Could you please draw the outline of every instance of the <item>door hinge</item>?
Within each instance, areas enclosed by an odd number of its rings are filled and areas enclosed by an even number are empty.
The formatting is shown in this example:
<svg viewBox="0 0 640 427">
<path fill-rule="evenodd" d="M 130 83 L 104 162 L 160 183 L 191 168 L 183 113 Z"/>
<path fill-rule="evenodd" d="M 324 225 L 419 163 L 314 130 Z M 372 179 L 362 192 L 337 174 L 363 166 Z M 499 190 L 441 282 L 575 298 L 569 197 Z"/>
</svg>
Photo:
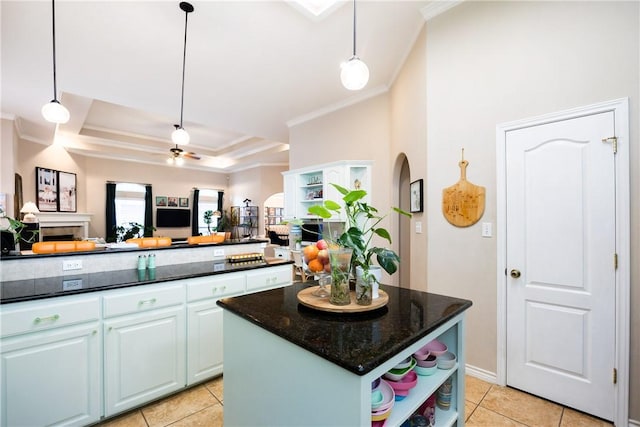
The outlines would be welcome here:
<svg viewBox="0 0 640 427">
<path fill-rule="evenodd" d="M 604 138 L 602 140 L 603 143 L 611 142 L 612 144 L 613 153 L 616 154 L 617 154 L 618 144 L 617 137 L 613 136 L 612 137 Z"/>
<path fill-rule="evenodd" d="M 618 265 L 618 257 L 617 253 L 614 253 L 614 269 L 616 269 L 617 271 Z"/>
<path fill-rule="evenodd" d="M 617 384 L 617 370 L 615 367 L 613 370 L 613 384 Z"/>
</svg>

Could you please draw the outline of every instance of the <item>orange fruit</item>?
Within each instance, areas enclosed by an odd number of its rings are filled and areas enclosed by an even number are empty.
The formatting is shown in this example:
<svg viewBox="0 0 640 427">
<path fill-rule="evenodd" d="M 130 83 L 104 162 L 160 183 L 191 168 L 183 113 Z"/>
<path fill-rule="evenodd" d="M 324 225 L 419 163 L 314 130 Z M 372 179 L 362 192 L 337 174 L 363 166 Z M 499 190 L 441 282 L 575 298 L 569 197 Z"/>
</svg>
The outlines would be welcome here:
<svg viewBox="0 0 640 427">
<path fill-rule="evenodd" d="M 308 263 L 308 267 L 310 271 L 315 272 L 319 272 L 323 270 L 324 269 L 324 265 L 317 259 L 313 259 Z"/>
<path fill-rule="evenodd" d="M 304 257 L 308 264 L 311 260 L 312 260 L 316 259 L 318 254 L 319 250 L 316 246 L 317 245 L 311 245 L 304 247 L 303 252 Z"/>
</svg>

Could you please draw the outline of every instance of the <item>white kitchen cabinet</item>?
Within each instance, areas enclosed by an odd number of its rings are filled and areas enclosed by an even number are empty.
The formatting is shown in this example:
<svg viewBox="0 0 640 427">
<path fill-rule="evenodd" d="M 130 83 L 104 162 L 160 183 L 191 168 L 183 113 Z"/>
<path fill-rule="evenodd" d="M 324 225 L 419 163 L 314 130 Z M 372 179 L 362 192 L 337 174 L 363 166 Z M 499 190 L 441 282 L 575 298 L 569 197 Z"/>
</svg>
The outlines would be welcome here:
<svg viewBox="0 0 640 427">
<path fill-rule="evenodd" d="M 289 218 L 312 219 L 317 217 L 309 214 L 308 210 L 310 206 L 321 204 L 326 200 L 332 200 L 340 203 L 342 196 L 331 184 L 337 184 L 350 190 L 360 188 L 370 193 L 371 187 L 371 161 L 342 161 L 332 163 L 317 165 L 311 167 L 283 172 L 284 182 L 284 196 L 285 216 Z M 345 221 L 344 215 L 331 217 L 330 221 Z M 369 193 L 364 201 L 371 203 Z"/>
<path fill-rule="evenodd" d="M 218 298 L 243 294 L 246 288 L 246 272 L 238 272 L 212 277 L 204 277 L 184 280 L 187 292 L 187 386 L 206 380 L 222 373 L 223 365 L 222 309 L 216 305 Z"/>
<path fill-rule="evenodd" d="M 110 416 L 183 388 L 186 383 L 186 365 L 185 354 L 186 326 L 184 302 L 184 287 L 182 283 L 153 285 L 119 291 L 105 295 L 103 299 L 104 321 L 104 366 L 105 388 L 105 415 Z"/>
<path fill-rule="evenodd" d="M 69 426 L 81 426 L 99 421 L 102 411 L 102 336 L 99 325 L 99 298 L 95 296 L 67 298 L 63 301 L 42 300 L 13 304 L 3 307 L 0 317 L 2 324 L 1 350 L 2 383 L 0 411 L 1 417 L 0 423 L 3 427 L 52 425 Z"/>
<path fill-rule="evenodd" d="M 272 267 L 268 269 L 260 269 L 246 272 L 247 282 L 247 293 L 267 290 L 292 284 L 292 264 L 287 264 L 285 265 L 276 267 Z"/>
</svg>

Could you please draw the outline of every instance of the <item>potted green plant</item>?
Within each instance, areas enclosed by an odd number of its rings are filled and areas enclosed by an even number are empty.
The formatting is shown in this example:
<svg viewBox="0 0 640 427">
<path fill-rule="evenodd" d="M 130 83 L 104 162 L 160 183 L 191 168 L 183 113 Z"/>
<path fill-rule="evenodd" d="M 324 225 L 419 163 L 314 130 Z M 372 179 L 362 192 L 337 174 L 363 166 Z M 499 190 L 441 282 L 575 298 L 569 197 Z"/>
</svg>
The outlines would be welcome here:
<svg viewBox="0 0 640 427">
<path fill-rule="evenodd" d="M 365 190 L 360 189 L 350 190 L 339 185 L 332 183 L 330 184 L 342 194 L 343 206 L 333 200 L 325 200 L 323 205 L 316 205 L 309 208 L 309 212 L 325 219 L 329 219 L 335 214 L 339 214 L 344 206 L 344 211 L 346 219 L 345 229 L 336 242 L 341 246 L 352 249 L 351 265 L 356 275 L 356 302 L 363 305 L 371 304 L 373 296 L 373 288 L 379 286 L 380 278 L 374 272 L 377 267 L 373 262 L 375 257 L 379 267 L 385 270 L 390 275 L 397 271 L 400 258 L 393 250 L 375 245 L 374 237 L 378 236 L 392 244 L 391 235 L 385 228 L 379 226 L 388 214 L 381 215 L 376 208 L 363 201 L 367 194 Z M 411 214 L 393 206 L 391 210 L 411 218 Z"/>
<path fill-rule="evenodd" d="M 220 214 L 217 224 L 216 230 L 220 232 L 225 232 L 225 239 L 230 239 L 231 237 L 232 225 L 230 216 L 227 210 L 223 210 Z"/>
<path fill-rule="evenodd" d="M 140 237 L 144 235 L 152 235 L 152 232 L 156 230 L 156 227 L 146 227 L 143 225 L 136 222 L 128 222 L 130 223 L 117 226 L 115 227 L 117 242 L 124 242 L 129 239 Z"/>
<path fill-rule="evenodd" d="M 213 217 L 214 213 L 212 210 L 208 210 L 204 212 L 203 217 L 205 224 L 207 224 L 207 229 L 210 236 L 211 233 L 211 224 L 213 221 Z M 216 213 L 220 214 L 219 212 Z"/>
<path fill-rule="evenodd" d="M 2 228 L 3 231 L 7 231 L 12 233 L 14 237 L 14 244 L 18 245 L 21 242 L 31 244 L 37 241 L 39 230 L 37 229 L 29 229 L 24 222 L 5 215 L 5 212 L 0 208 L 0 217 L 4 218 L 8 221 L 8 225 L 6 228 Z"/>
</svg>

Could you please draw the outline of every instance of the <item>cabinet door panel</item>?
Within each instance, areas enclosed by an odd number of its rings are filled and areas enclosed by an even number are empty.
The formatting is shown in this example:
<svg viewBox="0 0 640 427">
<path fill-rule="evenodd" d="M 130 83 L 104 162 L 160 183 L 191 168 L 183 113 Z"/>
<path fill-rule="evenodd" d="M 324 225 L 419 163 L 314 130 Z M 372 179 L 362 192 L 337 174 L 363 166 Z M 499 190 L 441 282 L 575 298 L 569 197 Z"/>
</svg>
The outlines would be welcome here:
<svg viewBox="0 0 640 427">
<path fill-rule="evenodd" d="M 152 311 L 144 314 L 125 316 L 104 322 L 105 346 L 105 378 L 106 416 L 112 415 L 185 386 L 185 318 L 183 306 Z"/>
<path fill-rule="evenodd" d="M 97 321 L 84 325 L 64 328 L 3 339 L 1 356 L 2 370 L 2 396 L 0 409 L 2 426 L 23 426 L 56 425 L 76 426 L 86 425 L 99 420 L 102 412 L 101 351 L 101 336 Z"/>
<path fill-rule="evenodd" d="M 216 305 L 216 299 L 190 304 L 188 310 L 188 336 L 187 349 L 188 365 L 187 380 L 188 386 L 222 373 L 223 359 L 223 344 L 222 333 L 223 329 L 222 318 L 222 309 Z"/>
</svg>

